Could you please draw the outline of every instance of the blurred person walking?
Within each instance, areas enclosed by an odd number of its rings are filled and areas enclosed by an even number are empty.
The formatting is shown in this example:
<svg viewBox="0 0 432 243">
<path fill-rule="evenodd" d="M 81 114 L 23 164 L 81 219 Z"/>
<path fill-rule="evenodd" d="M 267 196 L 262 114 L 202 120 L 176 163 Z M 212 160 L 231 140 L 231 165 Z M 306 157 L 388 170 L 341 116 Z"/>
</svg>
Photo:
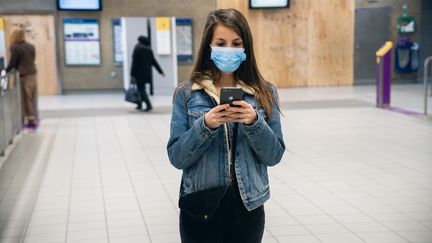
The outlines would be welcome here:
<svg viewBox="0 0 432 243">
<path fill-rule="evenodd" d="M 152 50 L 150 46 L 150 41 L 148 37 L 142 36 L 138 36 L 138 42 L 135 47 L 133 52 L 132 61 L 131 75 L 136 81 L 137 85 L 141 98 L 141 100 L 137 104 L 136 110 L 142 110 L 142 101 L 144 101 L 146 105 L 146 109 L 143 111 L 149 111 L 153 109 L 152 105 L 147 93 L 145 83 L 153 83 L 152 70 L 153 65 L 161 75 L 165 76 L 163 71 L 158 63 L 155 58 Z"/>
<path fill-rule="evenodd" d="M 10 46 L 11 56 L 8 64 L 6 68 L 6 72 L 9 72 L 13 70 L 18 70 L 20 77 L 21 89 L 23 113 L 22 121 L 24 125 L 30 128 L 36 128 L 38 120 L 37 115 L 37 71 L 35 62 L 36 54 L 34 45 L 27 42 L 25 38 L 25 32 L 22 28 L 13 32 L 10 38 Z"/>
</svg>

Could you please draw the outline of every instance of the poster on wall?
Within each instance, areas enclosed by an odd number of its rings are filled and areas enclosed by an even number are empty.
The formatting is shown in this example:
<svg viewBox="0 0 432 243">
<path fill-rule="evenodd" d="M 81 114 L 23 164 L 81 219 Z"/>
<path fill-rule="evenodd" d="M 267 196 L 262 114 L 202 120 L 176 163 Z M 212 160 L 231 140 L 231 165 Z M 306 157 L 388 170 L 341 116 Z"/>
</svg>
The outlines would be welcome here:
<svg viewBox="0 0 432 243">
<path fill-rule="evenodd" d="M 114 19 L 112 20 L 113 36 L 113 48 L 114 64 L 121 65 L 123 62 L 122 41 L 121 43 L 121 23 L 120 19 Z"/>
<path fill-rule="evenodd" d="M 171 47 L 170 22 L 170 18 L 168 17 L 157 17 L 156 20 L 156 36 L 157 54 L 160 55 L 167 55 L 171 54 Z"/>
<path fill-rule="evenodd" d="M 192 19 L 187 19 L 177 18 L 176 21 L 176 35 L 177 55 L 177 59 L 178 63 L 182 63 L 186 64 L 192 63 L 193 59 L 193 46 L 192 23 Z"/>
<path fill-rule="evenodd" d="M 98 20 L 94 19 L 63 19 L 63 34 L 65 53 L 65 65 L 101 65 L 100 49 L 99 26 Z"/>
</svg>

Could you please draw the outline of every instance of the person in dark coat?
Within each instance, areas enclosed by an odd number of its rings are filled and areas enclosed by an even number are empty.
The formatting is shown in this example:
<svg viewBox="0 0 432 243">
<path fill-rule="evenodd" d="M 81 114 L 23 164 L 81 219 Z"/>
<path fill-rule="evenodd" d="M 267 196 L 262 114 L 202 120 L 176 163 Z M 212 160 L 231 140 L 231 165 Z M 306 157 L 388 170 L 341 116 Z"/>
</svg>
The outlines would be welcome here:
<svg viewBox="0 0 432 243">
<path fill-rule="evenodd" d="M 141 110 L 142 108 L 142 101 L 144 101 L 146 105 L 145 111 L 149 111 L 152 110 L 152 105 L 148 96 L 145 86 L 146 83 L 153 83 L 152 74 L 152 66 L 154 66 L 161 75 L 164 76 L 164 73 L 154 56 L 153 52 L 150 46 L 150 42 L 148 38 L 143 36 L 138 36 L 138 42 L 135 47 L 133 52 L 132 61 L 131 76 L 136 80 L 138 89 L 141 96 L 141 101 L 137 105 L 136 109 Z"/>
<path fill-rule="evenodd" d="M 11 56 L 8 64 L 6 68 L 6 72 L 10 72 L 14 69 L 18 71 L 20 76 L 23 112 L 22 121 L 24 125 L 30 128 L 36 128 L 37 122 L 37 71 L 35 62 L 36 56 L 35 46 L 29 43 L 25 39 L 25 34 L 24 30 L 20 29 L 13 32 L 10 39 L 10 45 Z"/>
</svg>

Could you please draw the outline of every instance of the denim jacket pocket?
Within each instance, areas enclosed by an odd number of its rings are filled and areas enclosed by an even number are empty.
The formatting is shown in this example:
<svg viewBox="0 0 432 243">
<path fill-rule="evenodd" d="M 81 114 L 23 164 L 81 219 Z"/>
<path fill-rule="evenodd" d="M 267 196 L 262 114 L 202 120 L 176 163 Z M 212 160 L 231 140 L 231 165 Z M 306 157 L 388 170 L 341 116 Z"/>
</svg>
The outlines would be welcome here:
<svg viewBox="0 0 432 243">
<path fill-rule="evenodd" d="M 201 103 L 193 103 L 188 106 L 188 114 L 189 124 L 191 125 L 198 119 L 203 116 L 212 108 L 207 105 L 209 104 Z"/>
<path fill-rule="evenodd" d="M 256 159 L 249 157 L 244 158 L 252 162 L 248 163 L 247 167 L 249 167 L 247 176 L 249 179 L 250 187 L 250 191 L 247 192 L 250 193 L 251 197 L 255 197 L 263 192 L 267 190 L 269 181 L 268 182 L 267 166 L 261 163 L 254 162 Z"/>
<path fill-rule="evenodd" d="M 183 171 L 183 175 L 182 179 L 183 183 L 182 184 L 182 188 L 180 194 L 182 195 L 189 194 L 193 192 L 194 192 L 194 185 L 196 182 L 196 177 L 195 179 L 196 173 L 196 168 L 198 168 L 194 165 Z"/>
<path fill-rule="evenodd" d="M 206 114 L 209 111 L 193 111 L 189 110 L 188 113 L 189 116 L 193 116 L 192 117 L 197 119 Z"/>
</svg>

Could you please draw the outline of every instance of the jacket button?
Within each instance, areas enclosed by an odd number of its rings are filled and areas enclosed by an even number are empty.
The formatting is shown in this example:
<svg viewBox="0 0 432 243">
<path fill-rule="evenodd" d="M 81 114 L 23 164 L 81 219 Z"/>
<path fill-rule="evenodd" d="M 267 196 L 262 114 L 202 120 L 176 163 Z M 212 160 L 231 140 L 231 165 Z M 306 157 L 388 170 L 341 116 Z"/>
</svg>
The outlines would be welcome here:
<svg viewBox="0 0 432 243">
<path fill-rule="evenodd" d="M 204 215 L 204 219 L 207 220 L 208 218 L 208 216 L 206 215 Z"/>
</svg>

